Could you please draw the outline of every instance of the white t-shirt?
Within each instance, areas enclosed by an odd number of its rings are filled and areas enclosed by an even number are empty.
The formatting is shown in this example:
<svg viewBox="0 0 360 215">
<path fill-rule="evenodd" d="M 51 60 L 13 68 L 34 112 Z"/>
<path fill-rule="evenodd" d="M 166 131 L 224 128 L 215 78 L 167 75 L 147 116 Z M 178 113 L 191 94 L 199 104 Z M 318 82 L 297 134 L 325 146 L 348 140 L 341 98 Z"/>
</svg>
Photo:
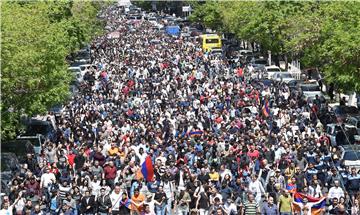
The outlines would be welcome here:
<svg viewBox="0 0 360 215">
<path fill-rule="evenodd" d="M 1 209 L 0 212 L 1 215 L 13 215 L 13 211 L 12 213 L 13 210 L 13 206 L 9 206 L 8 209 Z"/>
<path fill-rule="evenodd" d="M 116 194 L 114 190 L 110 195 L 110 197 L 112 205 L 112 210 L 118 211 L 119 209 L 120 203 L 122 196 L 122 192 L 119 192 L 119 194 Z"/>
<path fill-rule="evenodd" d="M 46 173 L 42 175 L 41 178 L 41 185 L 46 188 L 47 188 L 50 183 L 52 183 L 52 180 L 56 181 L 56 178 L 54 174 L 52 173 Z"/>
</svg>

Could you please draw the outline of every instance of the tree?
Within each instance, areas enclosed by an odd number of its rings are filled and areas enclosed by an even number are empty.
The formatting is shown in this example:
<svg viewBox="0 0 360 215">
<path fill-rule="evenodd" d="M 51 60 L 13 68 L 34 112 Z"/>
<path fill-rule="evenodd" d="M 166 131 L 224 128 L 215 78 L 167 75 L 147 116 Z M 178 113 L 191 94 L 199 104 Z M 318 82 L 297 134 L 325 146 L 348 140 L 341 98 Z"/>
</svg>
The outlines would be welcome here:
<svg viewBox="0 0 360 215">
<path fill-rule="evenodd" d="M 1 122 L 2 126 L 1 133 L 3 139 L 13 138 L 20 129 L 20 116 L 23 114 L 30 116 L 41 113 L 45 113 L 49 107 L 63 102 L 69 97 L 69 84 L 73 78 L 71 73 L 67 69 L 68 65 L 65 61 L 65 57 L 73 51 L 80 47 L 83 42 L 89 42 L 91 38 L 95 33 L 98 28 L 99 23 L 95 20 L 97 11 L 91 2 L 51 1 L 53 2 L 3 2 L 1 7 L 2 17 L 1 27 L 2 35 L 1 45 L 2 47 L 1 52 L 2 62 L 1 66 L 2 74 L 2 81 Z M 76 29 L 74 34 L 72 29 Z"/>
<path fill-rule="evenodd" d="M 359 59 L 360 21 L 360 3 L 356 2 L 322 2 L 318 1 L 302 2 L 289 2 L 285 1 L 267 2 L 229 1 L 222 2 L 208 1 L 205 4 L 195 7 L 195 11 L 192 15 L 192 20 L 204 23 L 206 26 L 235 34 L 238 38 L 252 43 L 257 42 L 265 53 L 269 49 L 276 57 L 301 59 L 302 65 L 319 68 L 324 74 L 327 81 L 335 83 L 339 87 L 344 90 L 349 90 L 360 91 L 360 63 Z"/>
</svg>

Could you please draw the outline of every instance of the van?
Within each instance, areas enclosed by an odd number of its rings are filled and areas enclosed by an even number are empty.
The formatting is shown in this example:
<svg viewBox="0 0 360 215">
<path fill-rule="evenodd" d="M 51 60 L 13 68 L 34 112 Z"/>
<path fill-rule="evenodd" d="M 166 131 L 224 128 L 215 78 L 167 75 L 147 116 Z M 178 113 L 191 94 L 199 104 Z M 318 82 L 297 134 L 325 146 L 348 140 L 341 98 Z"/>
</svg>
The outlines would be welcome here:
<svg viewBox="0 0 360 215">
<path fill-rule="evenodd" d="M 211 51 L 211 49 L 215 48 L 219 49 L 222 49 L 222 44 L 220 36 L 215 34 L 205 34 L 200 36 L 202 45 L 202 49 L 205 51 Z"/>
</svg>

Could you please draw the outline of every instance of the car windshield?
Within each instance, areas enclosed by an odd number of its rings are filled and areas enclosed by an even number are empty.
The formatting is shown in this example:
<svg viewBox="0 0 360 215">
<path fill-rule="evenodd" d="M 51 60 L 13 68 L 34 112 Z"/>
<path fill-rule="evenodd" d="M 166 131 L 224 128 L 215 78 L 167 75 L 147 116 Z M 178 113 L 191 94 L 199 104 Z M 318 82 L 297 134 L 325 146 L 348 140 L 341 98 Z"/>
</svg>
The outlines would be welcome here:
<svg viewBox="0 0 360 215">
<path fill-rule="evenodd" d="M 342 159 L 346 160 L 355 161 L 360 159 L 360 152 L 356 151 L 347 151 L 346 153 L 345 151 L 344 158 Z"/>
<path fill-rule="evenodd" d="M 280 77 L 283 78 L 292 78 L 292 75 L 288 73 L 280 73 Z"/>
<path fill-rule="evenodd" d="M 277 68 L 267 68 L 267 71 L 270 72 L 281 72 L 281 70 Z"/>
<path fill-rule="evenodd" d="M 267 63 L 267 61 L 265 60 L 255 60 L 255 64 L 257 64 L 266 65 Z"/>
<path fill-rule="evenodd" d="M 51 130 L 51 125 L 49 124 L 32 124 L 28 126 L 28 128 L 27 133 L 26 131 L 27 136 L 35 136 L 36 134 L 40 134 L 44 135 L 48 134 Z"/>
<path fill-rule="evenodd" d="M 222 52 L 222 50 L 214 49 L 210 51 L 212 52 L 210 53 L 216 53 L 221 54 Z"/>
<path fill-rule="evenodd" d="M 319 86 L 315 85 L 307 85 L 305 86 L 301 86 L 301 90 L 304 91 L 321 91 Z"/>
</svg>

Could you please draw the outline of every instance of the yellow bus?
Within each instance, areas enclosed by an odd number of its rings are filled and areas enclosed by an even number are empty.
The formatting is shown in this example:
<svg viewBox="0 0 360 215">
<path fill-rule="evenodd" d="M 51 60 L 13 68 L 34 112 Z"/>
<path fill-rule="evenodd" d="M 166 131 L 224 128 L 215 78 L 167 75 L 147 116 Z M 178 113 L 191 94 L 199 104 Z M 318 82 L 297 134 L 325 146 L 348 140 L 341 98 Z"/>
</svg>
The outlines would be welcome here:
<svg viewBox="0 0 360 215">
<path fill-rule="evenodd" d="M 215 34 L 205 34 L 200 36 L 202 44 L 202 47 L 204 51 L 210 51 L 214 48 L 221 49 L 222 47 L 221 37 Z"/>
</svg>

